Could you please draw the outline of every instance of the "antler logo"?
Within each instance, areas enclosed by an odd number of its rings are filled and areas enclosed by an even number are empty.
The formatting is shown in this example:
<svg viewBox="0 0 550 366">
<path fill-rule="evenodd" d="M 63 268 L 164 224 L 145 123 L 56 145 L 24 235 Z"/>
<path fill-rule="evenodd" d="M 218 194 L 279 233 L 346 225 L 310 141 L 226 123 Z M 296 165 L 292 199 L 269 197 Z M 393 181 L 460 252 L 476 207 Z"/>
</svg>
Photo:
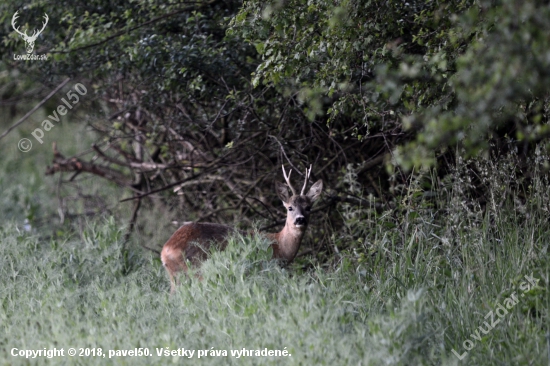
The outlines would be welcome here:
<svg viewBox="0 0 550 366">
<path fill-rule="evenodd" d="M 25 42 L 26 46 L 26 50 L 29 55 L 33 52 L 35 42 L 37 38 L 42 32 L 45 28 L 47 24 L 49 19 L 46 13 L 44 16 L 45 21 L 41 30 L 39 31 L 35 30 L 31 36 L 27 36 L 26 31 L 24 33 L 20 31 L 16 25 L 16 20 L 18 17 L 18 11 L 16 11 L 12 18 L 12 26 L 16 32 L 22 36 Z"/>
</svg>

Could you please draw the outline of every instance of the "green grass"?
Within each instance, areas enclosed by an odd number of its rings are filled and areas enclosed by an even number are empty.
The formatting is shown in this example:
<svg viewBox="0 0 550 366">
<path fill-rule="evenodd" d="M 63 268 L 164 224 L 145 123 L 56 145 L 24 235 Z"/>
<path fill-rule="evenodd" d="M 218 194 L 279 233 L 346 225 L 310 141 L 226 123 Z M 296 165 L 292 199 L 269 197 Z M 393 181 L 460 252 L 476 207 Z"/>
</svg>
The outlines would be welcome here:
<svg viewBox="0 0 550 366">
<path fill-rule="evenodd" d="M 216 253 L 202 266 L 203 282 L 193 278 L 184 280 L 174 297 L 168 294 L 168 280 L 158 260 L 145 253 L 121 250 L 121 230 L 114 219 L 87 225 L 82 237 L 71 236 L 46 243 L 13 225 L 4 226 L 0 233 L 0 278 L 4 279 L 0 292 L 0 358 L 11 364 L 43 364 L 43 359 L 27 360 L 10 356 L 11 349 L 75 348 L 88 347 L 117 350 L 147 347 L 154 356 L 141 358 L 121 357 L 110 361 L 116 364 L 182 363 L 177 357 L 157 357 L 155 348 L 228 351 L 228 357 L 207 356 L 200 359 L 202 364 L 317 364 L 410 365 L 461 364 L 450 349 L 463 353 L 461 344 L 485 321 L 484 317 L 515 290 L 518 295 L 523 276 L 532 274 L 541 281 L 526 293 L 494 329 L 477 341 L 462 363 L 481 365 L 504 364 L 547 365 L 549 360 L 547 345 L 549 295 L 547 289 L 549 269 L 547 258 L 550 228 L 543 217 L 533 217 L 522 227 L 513 224 L 514 216 L 503 210 L 500 224 L 490 230 L 487 222 L 480 223 L 476 231 L 459 234 L 456 245 L 446 249 L 436 246 L 417 228 L 406 233 L 405 247 L 395 248 L 383 228 L 372 234 L 374 245 L 388 257 L 381 261 L 376 255 L 361 263 L 345 257 L 333 271 L 318 268 L 305 272 L 292 268 L 283 268 L 268 259 L 265 241 L 255 238 L 233 238 L 227 251 Z M 291 357 L 231 357 L 230 351 L 243 349 L 287 350 Z M 105 358 L 69 358 L 50 359 L 52 364 L 104 364 Z"/>
<path fill-rule="evenodd" d="M 549 365 L 550 306 L 548 249 L 550 237 L 548 180 L 535 163 L 525 202 L 509 199 L 505 188 L 515 167 L 479 166 L 489 199 L 483 209 L 468 198 L 466 173 L 457 171 L 452 180 L 441 183 L 434 196 L 431 190 L 433 178 L 411 182 L 398 208 L 376 216 L 371 210 L 342 205 L 338 207 L 346 224 L 344 231 L 334 233 L 332 245 L 340 248 L 331 265 L 321 266 L 307 256 L 288 268 L 268 260 L 265 241 L 257 238 L 233 238 L 226 252 L 214 253 L 201 269 L 204 280 L 185 279 L 175 295 L 170 297 L 168 279 L 157 256 L 140 249 L 139 243 L 158 248 L 173 229 L 165 230 L 170 214 L 157 207 L 145 208 L 139 232 L 125 248 L 122 243 L 125 223 L 115 217 L 126 217 L 131 206 L 110 205 L 113 217 L 82 219 L 67 219 L 64 227 L 57 220 L 56 178 L 45 178 L 42 173 L 51 159 L 50 142 L 56 140 L 67 156 L 88 139 L 83 125 L 59 125 L 45 137 L 48 141 L 25 154 L 16 149 L 18 140 L 29 135 L 29 129 L 14 131 L 0 144 L 0 220 L 0 364 L 45 364 L 44 358 L 29 359 L 11 356 L 11 349 L 100 348 L 105 352 L 145 347 L 153 356 L 112 358 L 108 364 L 192 364 L 394 365 Z M 515 292 L 518 301 L 488 334 L 479 333 L 488 312 L 493 311 Z M 120 191 L 83 177 L 79 184 L 85 193 L 100 192 L 112 202 L 116 202 Z M 290 357 L 231 357 L 231 350 L 288 350 Z M 47 359 L 49 364 L 105 364 L 106 357 L 67 357 Z M 195 350 L 194 360 L 156 356 L 157 348 Z M 226 350 L 229 356 L 207 356 L 197 360 L 197 350 Z M 526 291 L 521 290 L 525 274 L 540 279 L 537 285 Z M 453 348 L 461 355 L 466 339 L 475 345 L 461 362 L 452 352 Z M 23 230 L 24 218 L 33 224 L 30 232 Z M 82 215 L 86 203 L 71 209 Z M 352 173 L 343 183 L 354 187 Z M 310 260 L 314 267 L 302 266 Z"/>
</svg>

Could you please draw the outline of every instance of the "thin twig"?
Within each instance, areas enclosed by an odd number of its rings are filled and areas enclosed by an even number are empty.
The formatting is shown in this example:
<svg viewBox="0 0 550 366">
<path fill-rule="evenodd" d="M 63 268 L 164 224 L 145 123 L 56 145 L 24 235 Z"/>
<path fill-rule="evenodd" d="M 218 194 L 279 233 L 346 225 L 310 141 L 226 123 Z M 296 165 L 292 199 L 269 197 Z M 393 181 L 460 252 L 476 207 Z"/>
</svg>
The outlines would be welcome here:
<svg viewBox="0 0 550 366">
<path fill-rule="evenodd" d="M 299 174 L 303 174 L 299 171 L 299 169 L 295 167 L 292 163 L 292 162 L 288 157 L 282 145 L 275 136 L 271 135 L 266 135 L 269 137 L 273 138 L 279 145 L 281 149 L 282 153 L 291 167 Z"/>
<path fill-rule="evenodd" d="M 137 219 L 137 214 L 140 208 L 141 204 L 141 199 L 138 199 L 135 203 L 135 205 L 127 232 L 125 234 L 123 242 L 125 246 L 129 239 L 134 229 Z"/>
<path fill-rule="evenodd" d="M 60 84 L 49 94 L 40 102 L 32 109 L 27 113 L 18 121 L 13 125 L 6 130 L 1 136 L 0 134 L 0 140 L 4 137 L 11 131 L 21 124 L 46 102 L 47 101 L 54 95 L 65 85 L 72 79 L 68 78 L 67 78 Z"/>
<path fill-rule="evenodd" d="M 120 203 L 136 199 L 140 199 L 147 196 L 166 190 L 178 185 L 194 179 L 198 177 L 195 175 L 184 179 L 167 185 L 161 188 L 151 191 L 147 192 L 143 194 L 135 195 L 131 197 L 123 199 L 119 201 Z"/>
</svg>

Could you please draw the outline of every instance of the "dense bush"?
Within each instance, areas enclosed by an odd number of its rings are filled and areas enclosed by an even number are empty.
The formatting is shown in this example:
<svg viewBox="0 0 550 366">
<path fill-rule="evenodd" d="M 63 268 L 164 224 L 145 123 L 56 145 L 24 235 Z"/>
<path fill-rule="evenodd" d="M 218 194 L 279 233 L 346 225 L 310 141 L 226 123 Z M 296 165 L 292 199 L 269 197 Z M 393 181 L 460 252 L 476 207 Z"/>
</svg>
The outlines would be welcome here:
<svg viewBox="0 0 550 366">
<path fill-rule="evenodd" d="M 314 179 L 323 178 L 329 187 L 323 206 L 333 209 L 343 202 L 357 207 L 369 205 L 379 211 L 397 206 L 408 184 L 416 179 L 409 169 L 434 166 L 439 177 L 449 174 L 456 162 L 455 148 L 464 149 L 463 156 L 489 156 L 502 160 L 509 147 L 518 148 L 523 165 L 536 146 L 546 151 L 548 95 L 548 5 L 541 2 L 508 0 L 493 2 L 455 1 L 451 2 L 349 1 L 342 2 L 312 1 L 275 1 L 168 3 L 135 2 L 114 4 L 100 0 L 84 4 L 69 2 L 53 7 L 33 1 L 20 12 L 19 24 L 31 29 L 45 11 L 52 20 L 37 42 L 36 52 L 50 55 L 50 62 L 1 62 L 11 82 L 3 97 L 14 105 L 31 80 L 52 87 L 67 75 L 89 87 L 90 94 L 80 107 L 88 111 L 88 122 L 98 134 L 96 145 L 76 160 L 67 159 L 62 141 L 48 173 L 68 171 L 91 173 L 115 182 L 135 197 L 176 198 L 166 191 L 177 191 L 180 211 L 186 210 L 184 219 L 232 222 L 264 218 L 267 226 L 278 223 L 277 203 L 272 181 L 280 178 L 279 166 L 284 163 L 300 172 L 312 163 Z M 3 40 L 9 52 L 22 52 L 22 40 L 10 27 L 8 16 L 20 8 L 10 0 L 0 5 L 4 17 Z M 365 196 L 359 196 L 343 183 L 346 174 L 354 174 Z M 325 232 L 343 227 L 337 214 L 326 218 Z M 22 71 L 27 78 L 15 82 L 15 75 Z M 58 102 L 52 99 L 46 108 L 55 108 Z"/>
</svg>

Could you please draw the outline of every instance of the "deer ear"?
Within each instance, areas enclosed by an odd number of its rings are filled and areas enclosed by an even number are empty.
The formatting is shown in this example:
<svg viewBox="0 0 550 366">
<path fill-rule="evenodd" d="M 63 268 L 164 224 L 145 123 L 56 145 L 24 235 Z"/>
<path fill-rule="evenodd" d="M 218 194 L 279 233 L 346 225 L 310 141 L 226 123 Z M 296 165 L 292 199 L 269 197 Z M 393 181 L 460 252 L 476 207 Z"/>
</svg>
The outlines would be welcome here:
<svg viewBox="0 0 550 366">
<path fill-rule="evenodd" d="M 288 203 L 290 199 L 288 192 L 288 189 L 286 185 L 276 181 L 276 190 L 277 194 L 279 197 L 283 202 L 284 203 Z"/>
<path fill-rule="evenodd" d="M 322 180 L 318 180 L 309 190 L 306 196 L 311 199 L 312 202 L 315 202 L 319 197 L 322 192 L 323 188 L 323 184 Z"/>
</svg>

